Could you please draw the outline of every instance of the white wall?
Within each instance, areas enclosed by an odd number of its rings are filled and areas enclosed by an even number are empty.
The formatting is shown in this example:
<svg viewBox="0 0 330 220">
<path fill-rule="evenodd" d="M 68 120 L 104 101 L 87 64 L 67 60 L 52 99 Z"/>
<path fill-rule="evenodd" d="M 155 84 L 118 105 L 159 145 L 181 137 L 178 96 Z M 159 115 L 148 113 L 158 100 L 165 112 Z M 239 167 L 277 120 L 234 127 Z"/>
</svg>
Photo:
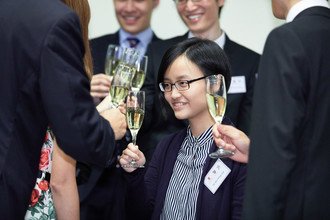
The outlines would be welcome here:
<svg viewBox="0 0 330 220">
<path fill-rule="evenodd" d="M 257 52 L 262 53 L 263 47 L 268 33 L 275 27 L 283 23 L 284 22 L 274 18 L 271 9 L 271 1 L 259 0 L 247 1 L 249 0 L 225 0 L 225 5 L 222 12 L 221 19 L 221 25 L 231 39 Z M 187 31 L 187 29 L 178 15 L 173 0 L 160 0 L 160 4 L 153 14 L 151 25 L 157 36 L 164 39 L 183 34 Z M 90 38 L 92 38 L 106 34 L 115 32 L 119 27 L 119 26 L 116 20 L 113 5 L 113 0 L 89 0 L 92 16 L 90 24 Z"/>
</svg>

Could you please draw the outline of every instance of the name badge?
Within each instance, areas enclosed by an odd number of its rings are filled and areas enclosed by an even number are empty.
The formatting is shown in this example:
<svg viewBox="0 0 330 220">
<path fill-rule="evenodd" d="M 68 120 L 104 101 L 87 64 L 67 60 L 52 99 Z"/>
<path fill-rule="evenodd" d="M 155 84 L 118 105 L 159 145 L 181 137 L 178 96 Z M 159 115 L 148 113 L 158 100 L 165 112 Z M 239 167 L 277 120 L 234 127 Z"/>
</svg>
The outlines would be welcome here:
<svg viewBox="0 0 330 220">
<path fill-rule="evenodd" d="M 229 94 L 246 93 L 246 83 L 245 76 L 235 76 L 231 77 L 231 83 L 228 91 L 228 95 Z"/>
<path fill-rule="evenodd" d="M 228 167 L 219 159 L 217 159 L 217 160 L 205 177 L 204 181 L 204 185 L 214 194 L 231 171 L 229 167 Z"/>
</svg>

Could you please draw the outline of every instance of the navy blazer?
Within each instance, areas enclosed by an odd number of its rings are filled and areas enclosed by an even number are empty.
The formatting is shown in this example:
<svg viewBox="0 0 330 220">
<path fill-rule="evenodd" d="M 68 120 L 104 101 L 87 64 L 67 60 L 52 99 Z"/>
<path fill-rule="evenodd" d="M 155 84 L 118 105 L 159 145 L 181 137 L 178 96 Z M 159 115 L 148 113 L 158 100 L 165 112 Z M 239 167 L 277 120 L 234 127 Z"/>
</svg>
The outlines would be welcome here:
<svg viewBox="0 0 330 220">
<path fill-rule="evenodd" d="M 146 170 L 138 169 L 132 173 L 126 176 L 129 182 L 128 200 L 135 206 L 131 206 L 131 211 L 135 213 L 136 219 L 150 219 L 158 220 L 163 208 L 167 190 L 177 156 L 188 130 L 184 129 L 165 138 L 159 143 Z M 216 161 L 208 157 L 205 163 L 201 180 L 199 187 L 199 192 L 196 211 L 196 219 L 201 220 L 227 220 L 240 219 L 242 210 L 243 199 L 246 174 L 246 165 L 227 159 L 221 160 L 232 170 L 214 194 L 204 185 L 204 178 Z M 214 152 L 217 148 L 214 143 L 209 152 Z"/>
<path fill-rule="evenodd" d="M 0 84 L 0 200 L 0 219 L 23 219 L 36 180 L 41 149 L 48 125 L 52 128 L 59 146 L 68 154 L 78 160 L 102 166 L 106 166 L 114 150 L 115 141 L 113 132 L 108 121 L 99 116 L 89 92 L 89 81 L 85 73 L 83 62 L 84 49 L 79 19 L 68 7 L 58 0 L 13 0 L 9 1 L 0 1 L 0 43 L 1 47 L 0 54 L 1 77 Z"/>
<path fill-rule="evenodd" d="M 245 206 L 244 205 L 245 219 L 253 220 L 264 219 L 273 220 L 330 219 L 330 131 L 330 9 L 323 7 L 310 7 L 297 15 L 292 22 L 287 23 L 273 30 L 267 38 L 263 55 L 260 62 L 259 76 L 256 86 L 254 104 L 252 116 L 251 143 Z"/>
</svg>

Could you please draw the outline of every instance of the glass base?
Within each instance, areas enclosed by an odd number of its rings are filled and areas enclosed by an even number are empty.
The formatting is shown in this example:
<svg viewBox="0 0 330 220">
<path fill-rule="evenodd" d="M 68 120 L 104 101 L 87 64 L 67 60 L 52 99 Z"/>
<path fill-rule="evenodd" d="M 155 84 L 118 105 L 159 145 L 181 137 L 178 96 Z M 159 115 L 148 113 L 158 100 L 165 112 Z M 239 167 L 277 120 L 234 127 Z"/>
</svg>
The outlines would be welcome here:
<svg viewBox="0 0 330 220">
<path fill-rule="evenodd" d="M 209 157 L 213 159 L 224 158 L 226 158 L 234 155 L 234 152 L 220 148 L 218 150 L 209 154 Z"/>
<path fill-rule="evenodd" d="M 134 159 L 130 161 L 128 166 L 134 168 L 144 168 L 144 166 L 142 165 L 138 165 L 136 161 Z"/>
</svg>

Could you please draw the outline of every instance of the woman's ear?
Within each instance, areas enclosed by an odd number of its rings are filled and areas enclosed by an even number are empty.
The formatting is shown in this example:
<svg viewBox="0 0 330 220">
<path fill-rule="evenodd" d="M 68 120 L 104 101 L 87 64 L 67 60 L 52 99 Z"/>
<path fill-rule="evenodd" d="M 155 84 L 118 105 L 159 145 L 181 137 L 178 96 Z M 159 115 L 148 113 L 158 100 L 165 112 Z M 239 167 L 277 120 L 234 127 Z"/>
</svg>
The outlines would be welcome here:
<svg viewBox="0 0 330 220">
<path fill-rule="evenodd" d="M 222 7 L 223 7 L 224 3 L 225 0 L 216 0 L 219 8 Z"/>
</svg>

